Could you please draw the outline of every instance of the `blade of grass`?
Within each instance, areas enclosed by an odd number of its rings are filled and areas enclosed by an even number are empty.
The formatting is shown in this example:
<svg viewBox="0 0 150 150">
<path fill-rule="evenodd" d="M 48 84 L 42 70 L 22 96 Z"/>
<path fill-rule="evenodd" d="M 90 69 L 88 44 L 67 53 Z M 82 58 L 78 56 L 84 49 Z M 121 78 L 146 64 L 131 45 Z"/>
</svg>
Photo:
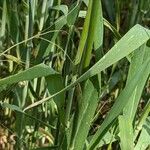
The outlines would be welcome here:
<svg viewBox="0 0 150 150">
<path fill-rule="evenodd" d="M 71 146 L 70 149 L 77 150 L 83 150 L 85 141 L 89 131 L 92 119 L 94 115 L 98 102 L 98 94 L 92 83 L 88 80 L 87 80 L 84 87 L 83 91 L 83 95 L 80 101 L 79 106 L 79 112 L 78 117 L 76 121 L 77 121 L 76 131 L 73 131 L 73 137 L 71 142 Z"/>
<path fill-rule="evenodd" d="M 103 31 L 102 34 L 100 34 L 103 29 L 101 28 L 103 28 L 103 24 L 98 22 L 102 21 L 101 10 L 101 2 L 98 0 L 94 0 L 96 1 L 93 1 L 91 9 L 91 14 L 89 24 L 88 34 L 87 41 L 85 49 L 85 53 L 84 56 L 85 56 L 83 64 L 83 68 L 87 68 L 88 67 L 90 63 L 92 50 L 93 46 L 93 44 L 95 44 L 95 48 L 100 48 L 101 45 L 99 45 L 103 43 L 102 42 L 103 38 L 102 40 L 103 35 L 102 37 Z M 99 40 L 95 40 L 98 38 L 99 36 Z"/>
<path fill-rule="evenodd" d="M 3 86 L 10 85 L 14 83 L 16 83 L 22 81 L 30 80 L 32 79 L 41 77 L 50 75 L 55 74 L 57 74 L 57 72 L 56 72 L 51 68 L 46 65 L 42 64 L 38 64 L 40 65 L 37 65 L 28 69 L 23 71 L 11 76 L 1 79 L 0 80 L 0 90 L 3 90 Z"/>
<path fill-rule="evenodd" d="M 150 59 L 148 59 L 141 67 L 137 72 L 135 76 L 130 81 L 130 82 L 124 89 L 118 97 L 115 102 L 113 106 L 109 112 L 109 113 L 105 119 L 101 126 L 91 140 L 88 148 L 89 150 L 93 150 L 94 148 L 98 147 L 98 143 L 100 142 L 102 138 L 106 133 L 106 129 L 108 130 L 109 125 L 113 122 L 113 120 L 117 118 L 119 114 L 123 111 L 123 109 L 126 105 L 128 103 L 129 99 L 131 96 L 134 90 L 137 86 L 137 84 L 140 80 L 141 83 L 145 83 L 148 77 L 150 72 L 149 73 L 150 67 Z M 141 78 L 142 75 L 142 80 Z"/>
<path fill-rule="evenodd" d="M 124 109 L 123 113 L 125 118 L 131 123 L 133 124 L 134 125 L 129 126 L 127 125 L 129 124 L 124 124 L 124 128 L 126 125 L 126 129 L 131 130 L 132 130 L 135 123 L 133 122 L 136 114 L 139 102 L 141 98 L 142 93 L 145 83 L 146 82 L 140 82 L 140 80 L 137 84 L 137 88 L 134 90 L 132 95 L 129 99 L 129 101 Z M 134 52 L 131 61 L 131 63 L 128 76 L 127 83 L 128 85 L 130 81 L 137 72 L 138 68 L 140 68 L 145 61 L 149 59 L 150 54 L 149 49 L 148 50 L 145 43 L 144 45 L 140 47 L 137 51 Z M 121 140 L 121 144 L 122 144 L 124 148 L 127 145 L 124 142 L 123 137 L 124 139 L 125 135 L 128 140 L 130 136 L 131 138 L 130 132 L 127 132 L 122 138 L 120 135 Z M 124 132 L 122 129 L 119 134 L 124 134 L 122 132 Z M 130 145 L 133 145 L 133 143 L 130 142 Z M 132 140 L 131 140 L 132 142 L 134 141 Z M 133 140 L 133 137 L 132 138 Z"/>
<path fill-rule="evenodd" d="M 121 115 L 120 117 L 119 115 L 119 124 L 120 134 L 121 144 L 120 144 L 121 146 L 121 150 L 130 150 L 128 149 L 132 150 L 134 149 L 133 138 L 133 132 L 132 123 L 130 119 L 125 116 Z"/>
<path fill-rule="evenodd" d="M 92 0 L 90 0 L 88 6 L 88 12 L 87 10 L 86 18 L 84 24 L 82 33 L 81 38 L 80 40 L 78 49 L 75 60 L 75 65 L 79 64 L 81 61 L 82 55 L 84 51 L 84 49 L 88 35 L 88 32 L 90 24 L 90 20 L 92 8 Z"/>
<path fill-rule="evenodd" d="M 127 122 L 123 125 L 120 119 L 120 122 L 119 120 L 120 132 L 121 146 L 123 150 L 128 149 L 133 149 L 134 142 L 133 141 L 133 125 L 133 120 L 135 116 L 139 101 L 141 97 L 142 92 L 145 84 L 145 82 L 138 82 L 137 85 L 136 89 L 133 92 L 126 106 L 123 111 L 123 118 L 121 119 L 126 119 Z M 130 66 L 129 71 L 127 82 L 126 84 L 130 84 L 129 83 L 133 77 L 134 77 L 137 72 L 138 68 L 140 68 L 142 65 L 144 57 L 145 51 L 145 44 L 138 49 L 134 52 L 132 57 Z M 131 131 L 126 133 L 125 135 L 125 130 Z M 125 129 L 121 129 L 122 125 L 124 128 Z M 125 139 L 128 139 L 127 142 L 125 142 Z"/>
</svg>

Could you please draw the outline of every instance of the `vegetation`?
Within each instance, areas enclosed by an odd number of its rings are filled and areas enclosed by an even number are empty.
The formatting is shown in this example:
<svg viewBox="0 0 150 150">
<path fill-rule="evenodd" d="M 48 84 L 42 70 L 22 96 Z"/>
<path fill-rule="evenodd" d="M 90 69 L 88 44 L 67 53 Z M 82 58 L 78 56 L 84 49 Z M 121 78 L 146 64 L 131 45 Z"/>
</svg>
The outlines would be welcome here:
<svg viewBox="0 0 150 150">
<path fill-rule="evenodd" d="M 150 31 L 148 27 L 150 24 L 150 0 L 79 0 L 0 0 L 0 64 L 0 149 L 11 150 L 45 150 L 49 149 L 58 150 L 120 150 L 143 150 L 150 149 L 150 83 L 149 79 L 150 69 Z"/>
</svg>

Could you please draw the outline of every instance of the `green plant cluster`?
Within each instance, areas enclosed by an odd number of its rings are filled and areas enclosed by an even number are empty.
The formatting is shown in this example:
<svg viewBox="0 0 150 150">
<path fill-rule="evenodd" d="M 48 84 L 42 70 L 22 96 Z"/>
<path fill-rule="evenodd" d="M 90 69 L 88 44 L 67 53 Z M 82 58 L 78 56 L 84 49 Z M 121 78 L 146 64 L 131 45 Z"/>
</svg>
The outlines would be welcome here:
<svg viewBox="0 0 150 150">
<path fill-rule="evenodd" d="M 0 149 L 9 150 L 68 150 L 143 150 L 150 149 L 150 82 L 149 78 L 150 70 L 150 0 L 1 0 L 0 3 Z"/>
</svg>

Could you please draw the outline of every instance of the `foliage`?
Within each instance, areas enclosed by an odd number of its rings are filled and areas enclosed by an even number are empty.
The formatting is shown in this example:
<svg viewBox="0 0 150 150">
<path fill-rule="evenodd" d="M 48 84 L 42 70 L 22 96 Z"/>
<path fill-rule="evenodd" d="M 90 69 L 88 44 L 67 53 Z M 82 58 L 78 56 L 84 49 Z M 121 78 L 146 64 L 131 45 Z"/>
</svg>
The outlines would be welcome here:
<svg viewBox="0 0 150 150">
<path fill-rule="evenodd" d="M 148 27 L 150 23 L 150 0 L 145 1 L 141 0 L 78 0 L 74 1 L 64 0 L 25 0 L 19 1 L 11 0 L 0 1 L 1 12 L 0 29 L 0 149 L 30 149 L 35 150 L 56 149 L 69 150 L 120 149 L 124 150 L 131 149 L 139 149 L 144 150 L 149 148 L 150 142 L 149 122 L 150 102 L 150 84 L 149 80 L 150 68 L 150 31 Z"/>
</svg>

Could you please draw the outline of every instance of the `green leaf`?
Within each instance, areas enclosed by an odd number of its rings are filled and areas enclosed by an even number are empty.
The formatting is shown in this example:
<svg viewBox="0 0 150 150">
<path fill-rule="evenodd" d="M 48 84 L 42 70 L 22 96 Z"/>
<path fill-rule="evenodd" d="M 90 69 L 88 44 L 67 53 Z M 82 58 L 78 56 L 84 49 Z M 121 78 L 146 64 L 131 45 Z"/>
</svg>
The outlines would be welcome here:
<svg viewBox="0 0 150 150">
<path fill-rule="evenodd" d="M 123 110 L 123 109 L 126 105 L 128 103 L 129 99 L 131 96 L 133 92 L 137 87 L 137 84 L 139 81 L 145 83 L 149 75 L 150 71 L 150 58 L 148 61 L 144 62 L 144 63 L 138 70 L 134 77 L 130 80 L 129 84 L 127 84 L 123 91 L 121 93 L 116 100 L 113 106 L 109 112 L 109 113 L 105 119 L 101 126 L 93 137 L 91 141 L 90 142 L 88 149 L 92 150 L 98 146 L 98 144 L 101 140 L 104 135 L 105 135 L 106 131 L 105 132 L 106 128 L 108 131 L 109 126 L 118 116 Z"/>
<path fill-rule="evenodd" d="M 78 50 L 75 61 L 75 64 L 77 64 L 81 62 L 81 58 L 83 58 L 83 67 L 85 68 L 89 65 L 91 58 L 91 56 L 93 45 L 94 44 L 95 51 L 98 47 L 99 49 L 103 42 L 103 19 L 102 14 L 101 1 L 97 0 L 94 1 L 90 0 L 89 2 L 88 9 L 86 17 L 84 24 L 84 25 L 81 38 L 79 45 Z M 83 54 L 84 52 L 84 56 Z M 100 53 L 99 54 L 100 56 Z"/>
<path fill-rule="evenodd" d="M 92 119 L 94 115 L 95 111 L 97 107 L 98 101 L 98 94 L 96 90 L 91 82 L 92 81 L 87 80 L 84 87 L 83 91 L 83 95 L 79 103 L 79 112 L 77 122 L 76 133 L 75 131 L 74 139 L 72 139 L 74 142 L 71 147 L 75 150 L 83 150 L 85 141 L 87 137 L 90 127 Z"/>
<path fill-rule="evenodd" d="M 92 1 L 90 1 L 88 6 L 88 10 L 86 16 L 83 28 L 82 33 L 80 40 L 78 49 L 75 60 L 75 65 L 79 64 L 81 60 L 82 56 L 82 55 L 84 51 L 85 46 L 88 35 L 88 31 L 90 26 L 90 20 L 92 8 Z"/>
<path fill-rule="evenodd" d="M 2 79 L 0 81 L 0 90 L 3 90 L 3 87 L 1 86 L 9 85 L 22 81 L 30 80 L 36 78 L 42 77 L 50 75 L 57 74 L 57 72 L 53 70 L 53 69 L 48 66 L 44 64 L 41 64 L 37 65 L 28 69 L 18 73 Z"/>
<path fill-rule="evenodd" d="M 120 133 L 121 145 L 120 143 L 121 147 L 121 150 L 133 150 L 134 148 L 133 136 L 133 132 L 132 123 L 130 119 L 125 116 L 121 116 L 123 115 L 119 116 L 119 125 Z"/>
<path fill-rule="evenodd" d="M 99 0 L 94 0 L 96 1 L 92 1 L 92 7 L 90 11 L 91 11 L 91 14 L 89 24 L 88 34 L 86 43 L 85 48 L 85 52 L 84 56 L 85 56 L 83 64 L 85 69 L 87 67 L 88 67 L 90 63 L 92 50 L 93 48 L 93 43 L 94 45 L 95 50 L 101 47 L 99 46 L 102 46 L 103 40 L 103 21 L 102 14 L 101 1 Z M 97 54 L 100 55 L 100 53 Z"/>
<path fill-rule="evenodd" d="M 100 48 L 102 46 L 103 42 L 103 31 L 104 33 L 103 28 L 103 18 L 102 11 L 101 0 L 96 1 L 94 2 L 95 6 L 94 4 L 93 8 L 95 11 L 94 13 L 93 11 L 93 16 L 96 16 L 96 18 L 93 18 L 94 26 L 95 26 L 94 33 L 94 38 L 93 36 L 94 40 L 93 38 L 94 45 L 94 49 L 96 50 Z"/>
<path fill-rule="evenodd" d="M 137 82 L 137 86 L 135 90 L 133 92 L 126 106 L 123 111 L 124 116 L 128 122 L 130 122 L 133 126 L 128 126 L 128 124 L 124 124 L 124 128 L 126 128 L 128 130 L 133 130 L 134 122 L 133 123 L 136 114 L 139 102 L 141 98 L 142 93 L 145 83 L 145 81 L 143 80 L 139 80 L 139 82 Z M 150 52 L 149 49 L 148 50 L 145 43 L 144 45 L 139 48 L 139 49 L 134 52 L 132 57 L 129 72 L 127 82 L 127 84 L 129 84 L 131 79 L 134 78 L 135 74 L 139 73 L 138 72 L 138 68 L 140 68 L 145 61 L 149 59 Z M 130 132 L 126 132 L 125 137 L 126 135 L 126 139 L 129 139 L 130 135 Z M 122 130 L 121 129 L 120 134 L 124 134 L 121 132 L 125 132 Z M 133 143 L 131 144 L 131 140 L 133 142 L 131 139 L 130 144 L 128 145 L 133 145 Z M 146 56 L 144 55 L 147 54 Z M 124 141 L 123 139 L 122 142 Z M 148 53 L 149 51 L 149 55 Z"/>
</svg>

